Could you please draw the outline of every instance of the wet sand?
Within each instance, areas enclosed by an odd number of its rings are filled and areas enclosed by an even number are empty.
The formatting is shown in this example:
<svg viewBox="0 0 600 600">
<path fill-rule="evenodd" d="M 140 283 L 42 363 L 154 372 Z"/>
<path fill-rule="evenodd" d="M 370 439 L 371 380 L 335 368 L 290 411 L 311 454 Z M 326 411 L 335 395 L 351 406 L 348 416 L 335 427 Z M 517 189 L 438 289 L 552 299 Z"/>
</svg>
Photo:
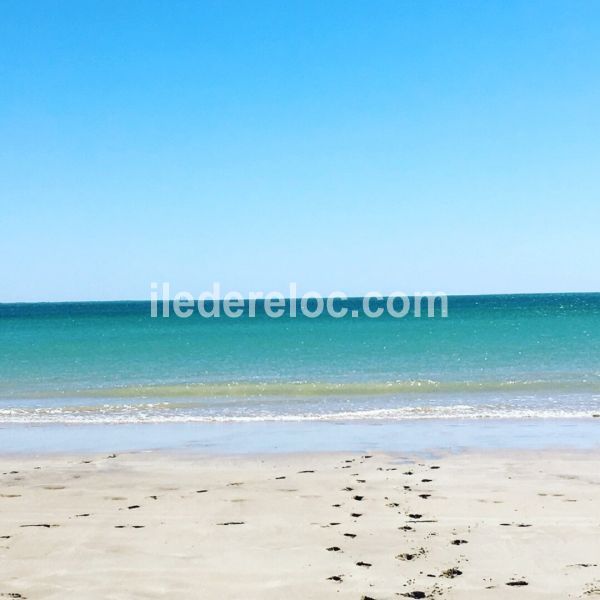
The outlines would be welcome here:
<svg viewBox="0 0 600 600">
<path fill-rule="evenodd" d="M 0 598 L 46 599 L 85 598 L 317 599 L 466 598 L 478 599 L 600 598 L 600 455 L 596 452 L 507 452 L 459 454 L 433 458 L 343 453 L 226 457 L 153 453 L 84 456 L 0 457 Z"/>
</svg>

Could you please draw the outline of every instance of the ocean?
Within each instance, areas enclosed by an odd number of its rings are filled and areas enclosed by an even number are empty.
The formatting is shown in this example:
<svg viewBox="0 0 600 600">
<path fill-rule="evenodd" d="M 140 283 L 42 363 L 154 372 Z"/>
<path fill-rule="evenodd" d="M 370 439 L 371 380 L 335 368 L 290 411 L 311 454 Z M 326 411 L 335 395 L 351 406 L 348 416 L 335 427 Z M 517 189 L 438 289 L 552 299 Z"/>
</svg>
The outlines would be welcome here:
<svg viewBox="0 0 600 600">
<path fill-rule="evenodd" d="M 394 318 L 388 315 L 377 318 L 290 317 L 268 318 L 260 308 L 255 316 L 204 318 L 197 314 L 187 319 L 150 317 L 150 302 L 105 302 L 21 304 L 0 304 L 0 424 L 118 424 L 218 422 L 323 421 L 461 419 L 591 418 L 600 411 L 600 294 L 549 294 L 539 295 L 456 296 L 448 298 L 448 316 Z"/>
</svg>

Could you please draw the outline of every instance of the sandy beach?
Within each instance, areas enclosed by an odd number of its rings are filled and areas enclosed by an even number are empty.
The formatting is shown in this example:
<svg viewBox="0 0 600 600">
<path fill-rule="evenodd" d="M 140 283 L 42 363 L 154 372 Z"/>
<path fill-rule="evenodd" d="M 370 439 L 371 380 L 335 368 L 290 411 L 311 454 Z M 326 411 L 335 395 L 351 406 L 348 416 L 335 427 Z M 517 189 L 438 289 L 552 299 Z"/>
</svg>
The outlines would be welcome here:
<svg viewBox="0 0 600 600">
<path fill-rule="evenodd" d="M 0 505 L 0 598 L 46 599 L 55 598 L 254 598 L 258 599 L 307 598 L 389 599 L 394 598 L 600 598 L 600 477 L 597 452 L 547 452 L 467 454 L 423 458 L 406 456 L 342 454 L 284 454 L 254 457 L 222 457 L 160 453 L 83 456 L 2 457 Z"/>
</svg>

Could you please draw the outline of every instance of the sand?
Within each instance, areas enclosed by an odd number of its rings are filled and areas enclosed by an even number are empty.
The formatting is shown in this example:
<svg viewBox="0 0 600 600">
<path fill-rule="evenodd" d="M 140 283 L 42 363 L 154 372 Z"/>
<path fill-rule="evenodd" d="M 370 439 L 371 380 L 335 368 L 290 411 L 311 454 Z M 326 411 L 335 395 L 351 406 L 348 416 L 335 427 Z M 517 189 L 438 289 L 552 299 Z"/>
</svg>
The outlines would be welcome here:
<svg viewBox="0 0 600 600">
<path fill-rule="evenodd" d="M 432 458 L 343 454 L 212 457 L 149 453 L 97 456 L 0 457 L 0 598 L 65 599 L 199 598 L 204 599 L 312 599 L 471 598 L 475 599 L 600 598 L 600 471 L 597 453 L 509 453 L 497 454 L 469 453 Z"/>
</svg>

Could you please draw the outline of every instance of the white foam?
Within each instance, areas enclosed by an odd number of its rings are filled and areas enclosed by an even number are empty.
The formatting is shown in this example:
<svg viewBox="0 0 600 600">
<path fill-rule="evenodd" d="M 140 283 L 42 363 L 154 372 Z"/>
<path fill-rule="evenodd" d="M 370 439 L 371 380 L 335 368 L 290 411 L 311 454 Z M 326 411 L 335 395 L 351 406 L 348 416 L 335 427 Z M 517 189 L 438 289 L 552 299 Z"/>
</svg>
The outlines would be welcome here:
<svg viewBox="0 0 600 600">
<path fill-rule="evenodd" d="M 455 405 L 447 406 L 409 407 L 331 412 L 276 413 L 238 414 L 215 414 L 189 413 L 179 410 L 156 410 L 157 406 L 150 404 L 141 406 L 135 405 L 100 407 L 96 410 L 79 410 L 75 408 L 20 408 L 0 409 L 0 423 L 11 424 L 106 424 L 169 423 L 235 423 L 276 422 L 385 420 L 462 419 L 584 419 L 600 413 L 600 407 L 596 410 L 589 410 L 557 408 L 542 409 L 534 408 L 513 408 L 486 406 Z"/>
</svg>

